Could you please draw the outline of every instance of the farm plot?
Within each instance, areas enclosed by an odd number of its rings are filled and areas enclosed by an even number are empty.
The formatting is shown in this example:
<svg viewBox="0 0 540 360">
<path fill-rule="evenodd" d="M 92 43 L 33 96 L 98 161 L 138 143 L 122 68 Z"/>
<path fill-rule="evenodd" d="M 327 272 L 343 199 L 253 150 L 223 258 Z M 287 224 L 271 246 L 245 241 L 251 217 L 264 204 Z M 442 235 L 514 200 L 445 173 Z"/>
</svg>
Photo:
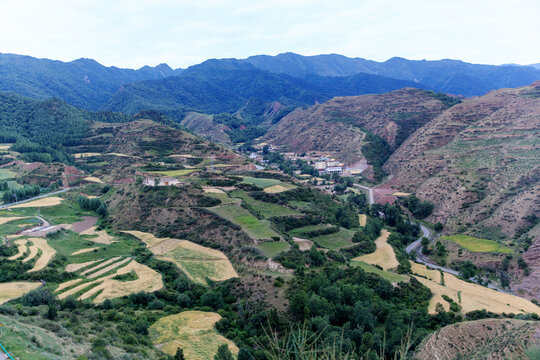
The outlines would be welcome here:
<svg viewBox="0 0 540 360">
<path fill-rule="evenodd" d="M 48 197 L 25 203 L 9 206 L 8 208 L 12 209 L 19 208 L 30 208 L 49 207 L 58 205 L 62 203 L 63 199 L 59 197 L 53 197 Z"/>
<path fill-rule="evenodd" d="M 293 237 L 293 239 L 294 243 L 298 245 L 300 251 L 305 251 L 310 250 L 314 243 L 310 240 L 297 237 Z"/>
<path fill-rule="evenodd" d="M 107 299 L 112 299 L 143 291 L 149 293 L 157 291 L 163 288 L 162 276 L 158 272 L 129 258 L 124 258 L 116 257 L 103 262 L 79 273 L 80 278 L 76 279 L 60 284 L 56 291 L 58 299 L 64 299 L 70 296 L 74 296 L 81 300 L 91 299 L 96 304 L 101 303 Z M 77 271 L 92 266 L 95 262 L 88 263 L 76 264 Z M 129 274 L 134 274 L 129 276 L 130 280 L 124 280 L 123 277 Z M 73 266 L 70 270 L 74 270 Z"/>
<path fill-rule="evenodd" d="M 12 300 L 18 298 L 27 293 L 41 286 L 41 282 L 11 282 L 7 283 L 0 283 L 0 305 Z"/>
<path fill-rule="evenodd" d="M 354 235 L 354 231 L 348 230 L 349 229 L 340 228 L 338 232 L 325 235 L 318 236 L 311 238 L 316 244 L 327 249 L 334 250 L 346 247 L 353 245 L 352 238 Z"/>
<path fill-rule="evenodd" d="M 25 217 L 0 217 L 0 225 L 2 225 L 12 221 L 23 219 L 27 218 Z"/>
<path fill-rule="evenodd" d="M 32 238 L 27 240 L 33 242 L 33 245 L 37 247 L 41 253 L 38 259 L 35 263 L 33 268 L 28 271 L 30 273 L 39 271 L 45 268 L 55 255 L 57 251 L 48 244 L 46 239 L 42 238 Z"/>
<path fill-rule="evenodd" d="M 367 218 L 368 217 L 364 214 L 360 214 L 358 215 L 359 217 L 359 225 L 363 227 L 366 226 Z"/>
<path fill-rule="evenodd" d="M 150 337 L 155 346 L 168 355 L 174 356 L 178 348 L 183 349 L 186 360 L 203 360 L 212 359 L 217 352 L 218 347 L 224 344 L 228 345 L 229 349 L 233 354 L 237 355 L 239 350 L 233 342 L 220 335 L 215 329 L 215 325 L 221 318 L 220 314 L 200 311 L 187 311 L 162 318 L 149 328 Z"/>
<path fill-rule="evenodd" d="M 205 285 L 207 284 L 207 279 L 214 281 L 224 281 L 238 276 L 231 263 L 225 254 L 220 251 L 202 246 L 189 241 L 169 238 L 157 238 L 151 234 L 138 231 L 124 231 L 138 238 L 146 244 L 151 252 L 155 254 L 157 258 L 174 263 L 179 268 L 193 281 Z"/>
<path fill-rule="evenodd" d="M 280 236 L 270 227 L 270 223 L 265 220 L 260 220 L 255 217 L 248 211 L 238 205 L 226 205 L 212 208 L 209 208 L 209 210 L 222 217 L 242 227 L 242 230 L 250 237 L 255 240 L 262 239 L 267 239 Z"/>
<path fill-rule="evenodd" d="M 445 240 L 453 242 L 468 250 L 472 252 L 481 252 L 504 253 L 513 253 L 512 249 L 491 240 L 478 238 L 466 235 L 456 235 L 452 236 L 447 236 L 441 237 Z"/>
<path fill-rule="evenodd" d="M 272 258 L 280 253 L 287 251 L 290 247 L 290 246 L 287 242 L 283 241 L 269 241 L 267 242 L 263 242 L 256 245 L 263 252 L 266 257 L 271 258 Z"/>
<path fill-rule="evenodd" d="M 417 280 L 430 289 L 434 295 L 430 302 L 428 310 L 432 315 L 435 311 L 437 303 L 442 304 L 448 311 L 449 303 L 441 297 L 445 295 L 451 298 L 455 302 L 462 306 L 462 312 L 466 313 L 475 310 L 480 310 L 484 309 L 496 313 L 512 313 L 516 314 L 529 313 L 536 313 L 540 315 L 540 307 L 523 298 L 500 292 L 475 284 L 461 280 L 451 274 L 444 273 L 444 285 L 441 285 L 440 273 L 437 278 L 438 271 L 423 269 L 424 265 L 416 264 L 414 272 L 420 274 L 425 274 L 434 279 L 434 280 L 424 278 L 419 276 L 415 276 Z"/>
<path fill-rule="evenodd" d="M 277 193 L 289 190 L 296 188 L 296 186 L 288 183 L 286 183 L 276 179 L 262 178 L 257 178 L 246 176 L 243 179 L 243 183 L 251 184 L 259 187 L 264 189 L 265 192 L 270 193 Z"/>
<path fill-rule="evenodd" d="M 387 239 L 390 234 L 386 229 L 383 229 L 380 236 L 375 240 L 376 246 L 376 251 L 370 254 L 365 255 L 357 257 L 352 260 L 357 261 L 361 261 L 373 265 L 379 265 L 385 270 L 396 268 L 399 264 L 393 249 L 391 245 L 387 243 Z"/>
<path fill-rule="evenodd" d="M 8 260 L 15 260 L 23 256 L 26 252 L 28 248 L 27 249 L 27 245 L 28 241 L 25 239 L 20 239 L 13 242 L 17 245 L 17 247 L 18 253 L 8 258 Z"/>
<path fill-rule="evenodd" d="M 370 264 L 361 261 L 357 261 L 353 260 L 352 264 L 360 267 L 365 271 L 370 273 L 374 273 L 387 280 L 393 283 L 397 283 L 403 281 L 408 281 L 409 278 L 406 276 L 382 270 Z"/>
<path fill-rule="evenodd" d="M 16 173 L 10 170 L 4 169 L 0 169 L 0 180 L 5 180 L 14 178 L 16 175 Z"/>
<path fill-rule="evenodd" d="M 243 191 L 232 191 L 230 194 L 231 197 L 237 197 L 241 199 L 256 212 L 259 218 L 267 218 L 277 216 L 299 215 L 300 213 L 297 211 L 282 205 L 257 200 L 250 196 L 247 192 Z"/>
</svg>

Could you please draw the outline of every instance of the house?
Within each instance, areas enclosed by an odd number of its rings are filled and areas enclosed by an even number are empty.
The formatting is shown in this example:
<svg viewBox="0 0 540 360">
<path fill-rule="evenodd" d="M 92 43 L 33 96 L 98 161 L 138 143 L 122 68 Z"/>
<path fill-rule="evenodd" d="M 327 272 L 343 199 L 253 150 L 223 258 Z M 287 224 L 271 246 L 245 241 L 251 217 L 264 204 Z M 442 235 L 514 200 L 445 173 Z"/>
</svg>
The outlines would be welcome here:
<svg viewBox="0 0 540 360">
<path fill-rule="evenodd" d="M 327 173 L 342 173 L 343 169 L 341 166 L 336 166 L 334 167 L 327 167 L 325 171 Z"/>
<path fill-rule="evenodd" d="M 326 162 L 322 161 L 316 161 L 314 165 L 315 169 L 321 171 L 326 169 Z"/>
<path fill-rule="evenodd" d="M 156 178 L 148 177 L 143 180 L 143 184 L 147 186 L 167 186 L 180 185 L 180 181 L 178 179 L 170 177 L 164 177 Z"/>
</svg>

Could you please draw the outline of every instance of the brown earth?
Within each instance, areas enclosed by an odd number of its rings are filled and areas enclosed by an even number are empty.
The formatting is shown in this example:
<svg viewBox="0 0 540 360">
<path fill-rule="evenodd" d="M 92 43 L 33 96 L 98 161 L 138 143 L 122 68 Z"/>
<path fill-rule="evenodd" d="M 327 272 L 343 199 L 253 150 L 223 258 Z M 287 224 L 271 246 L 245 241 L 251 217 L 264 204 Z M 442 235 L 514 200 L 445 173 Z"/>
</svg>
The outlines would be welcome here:
<svg viewBox="0 0 540 360">
<path fill-rule="evenodd" d="M 538 339 L 535 339 L 535 332 L 540 331 L 540 326 L 538 322 L 511 319 L 486 319 L 482 320 L 460 323 L 447 326 L 428 336 L 418 347 L 413 358 L 420 360 L 447 360 L 462 359 L 479 360 L 530 359 L 523 353 L 532 343 L 538 343 Z"/>
<path fill-rule="evenodd" d="M 411 134 L 417 129 L 444 111 L 447 107 L 439 100 L 435 99 L 423 90 L 407 88 L 383 94 L 346 97 L 336 97 L 322 104 L 317 104 L 304 110 L 298 109 L 286 116 L 261 139 L 274 145 L 281 146 L 290 151 L 303 152 L 311 150 L 334 151 L 338 159 L 347 163 L 356 162 L 363 157 L 361 150 L 364 134 L 363 129 L 368 130 L 386 140 L 392 148 L 396 148 Z"/>
</svg>

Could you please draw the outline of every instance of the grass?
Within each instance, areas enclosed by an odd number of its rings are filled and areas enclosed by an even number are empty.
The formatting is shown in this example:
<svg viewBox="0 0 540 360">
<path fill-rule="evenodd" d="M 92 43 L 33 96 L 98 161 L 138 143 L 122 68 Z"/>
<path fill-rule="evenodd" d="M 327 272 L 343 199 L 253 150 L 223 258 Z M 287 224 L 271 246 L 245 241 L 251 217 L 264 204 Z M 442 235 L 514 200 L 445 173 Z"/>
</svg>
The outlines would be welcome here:
<svg viewBox="0 0 540 360">
<path fill-rule="evenodd" d="M 277 192 L 288 190 L 295 188 L 296 188 L 296 186 L 291 184 L 280 181 L 280 180 L 264 178 L 257 178 L 246 176 L 244 177 L 243 178 L 243 183 L 251 184 L 259 187 L 264 189 L 265 188 L 269 188 L 277 185 L 283 187 L 279 189 L 276 188 Z"/>
<path fill-rule="evenodd" d="M 230 197 L 236 197 L 242 199 L 246 204 L 257 212 L 256 215 L 262 218 L 267 218 L 275 216 L 300 215 L 299 212 L 284 206 L 278 204 L 265 202 L 257 200 L 253 198 L 246 192 L 237 190 L 230 193 Z"/>
<path fill-rule="evenodd" d="M 290 246 L 287 242 L 281 241 L 274 241 L 270 242 L 266 242 L 258 244 L 257 247 L 263 252 L 266 257 L 272 258 L 280 253 L 288 250 Z"/>
<path fill-rule="evenodd" d="M 164 317 L 159 320 L 149 328 L 149 334 L 151 339 L 155 346 L 159 347 L 163 352 L 171 356 L 174 356 L 178 348 L 182 348 L 186 359 L 193 360 L 203 360 L 212 359 L 217 352 L 218 347 L 223 344 L 227 344 L 230 350 L 233 354 L 237 354 L 239 350 L 233 342 L 218 334 L 214 327 L 217 322 L 221 319 L 220 315 L 216 313 L 196 311 L 186 311 L 170 316 Z"/>
<path fill-rule="evenodd" d="M 340 228 L 339 232 L 326 235 L 323 235 L 311 238 L 318 246 L 326 248 L 332 250 L 336 250 L 345 247 L 352 246 L 353 244 L 351 240 L 355 232 L 351 230 Z"/>
<path fill-rule="evenodd" d="M 444 236 L 443 239 L 453 242 L 468 250 L 472 252 L 482 252 L 503 253 L 508 254 L 513 252 L 513 250 L 492 240 L 484 239 L 466 235 L 456 235 L 452 236 Z"/>
<path fill-rule="evenodd" d="M 227 205 L 216 208 L 210 208 L 209 210 L 222 217 L 242 227 L 242 230 L 253 239 L 267 239 L 275 236 L 279 236 L 270 226 L 269 222 L 265 220 L 260 220 L 255 217 L 245 209 L 237 205 Z"/>
<path fill-rule="evenodd" d="M 3 304 L 13 299 L 18 298 L 27 293 L 41 286 L 41 282 L 9 282 L 7 283 L 0 283 L 0 304 Z"/>
<path fill-rule="evenodd" d="M 289 231 L 290 236 L 304 237 L 304 233 L 309 231 L 318 230 L 330 227 L 332 225 L 326 224 L 320 224 L 316 225 L 311 225 L 298 228 Z"/>
<path fill-rule="evenodd" d="M 5 169 L 0 169 L 0 181 L 1 181 L 14 178 L 16 175 L 16 173 L 12 171 Z"/>
<path fill-rule="evenodd" d="M 200 170 L 198 169 L 184 169 L 180 170 L 175 170 L 155 171 L 149 171 L 149 173 L 162 175 L 171 177 L 184 176 L 188 175 L 194 172 Z"/>
<path fill-rule="evenodd" d="M 362 261 L 356 261 L 354 260 L 350 263 L 354 266 L 359 266 L 365 271 L 370 273 L 374 273 L 387 280 L 393 283 L 395 283 L 408 280 L 409 279 L 405 276 L 390 272 L 382 270 L 374 266 L 375 265 L 368 264 Z"/>
<path fill-rule="evenodd" d="M 220 200 L 222 204 L 235 204 L 239 203 L 240 200 L 237 198 L 232 198 L 227 195 L 228 194 L 216 193 L 205 193 L 204 196 L 215 198 Z"/>
</svg>

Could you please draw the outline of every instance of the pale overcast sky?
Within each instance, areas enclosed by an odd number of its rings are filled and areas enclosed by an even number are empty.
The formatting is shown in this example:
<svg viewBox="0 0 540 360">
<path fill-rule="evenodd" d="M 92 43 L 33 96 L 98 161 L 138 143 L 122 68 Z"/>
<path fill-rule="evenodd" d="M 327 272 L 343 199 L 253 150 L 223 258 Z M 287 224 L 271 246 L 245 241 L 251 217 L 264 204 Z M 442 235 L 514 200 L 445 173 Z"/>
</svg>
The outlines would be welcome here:
<svg viewBox="0 0 540 360">
<path fill-rule="evenodd" d="M 433 59 L 452 58 L 470 62 L 491 64 L 514 63 L 527 64 L 540 62 L 540 0 L 325 0 L 195 0 L 191 1 L 175 0 L 138 1 L 134 0 L 0 0 L 0 52 L 21 54 L 67 61 L 83 57 L 92 58 L 106 65 L 135 68 L 165 62 L 174 67 L 186 67 L 209 58 L 244 57 L 259 54 L 276 54 L 289 51 L 305 55 L 332 53 L 381 61 L 397 56 L 413 59 Z"/>
</svg>

